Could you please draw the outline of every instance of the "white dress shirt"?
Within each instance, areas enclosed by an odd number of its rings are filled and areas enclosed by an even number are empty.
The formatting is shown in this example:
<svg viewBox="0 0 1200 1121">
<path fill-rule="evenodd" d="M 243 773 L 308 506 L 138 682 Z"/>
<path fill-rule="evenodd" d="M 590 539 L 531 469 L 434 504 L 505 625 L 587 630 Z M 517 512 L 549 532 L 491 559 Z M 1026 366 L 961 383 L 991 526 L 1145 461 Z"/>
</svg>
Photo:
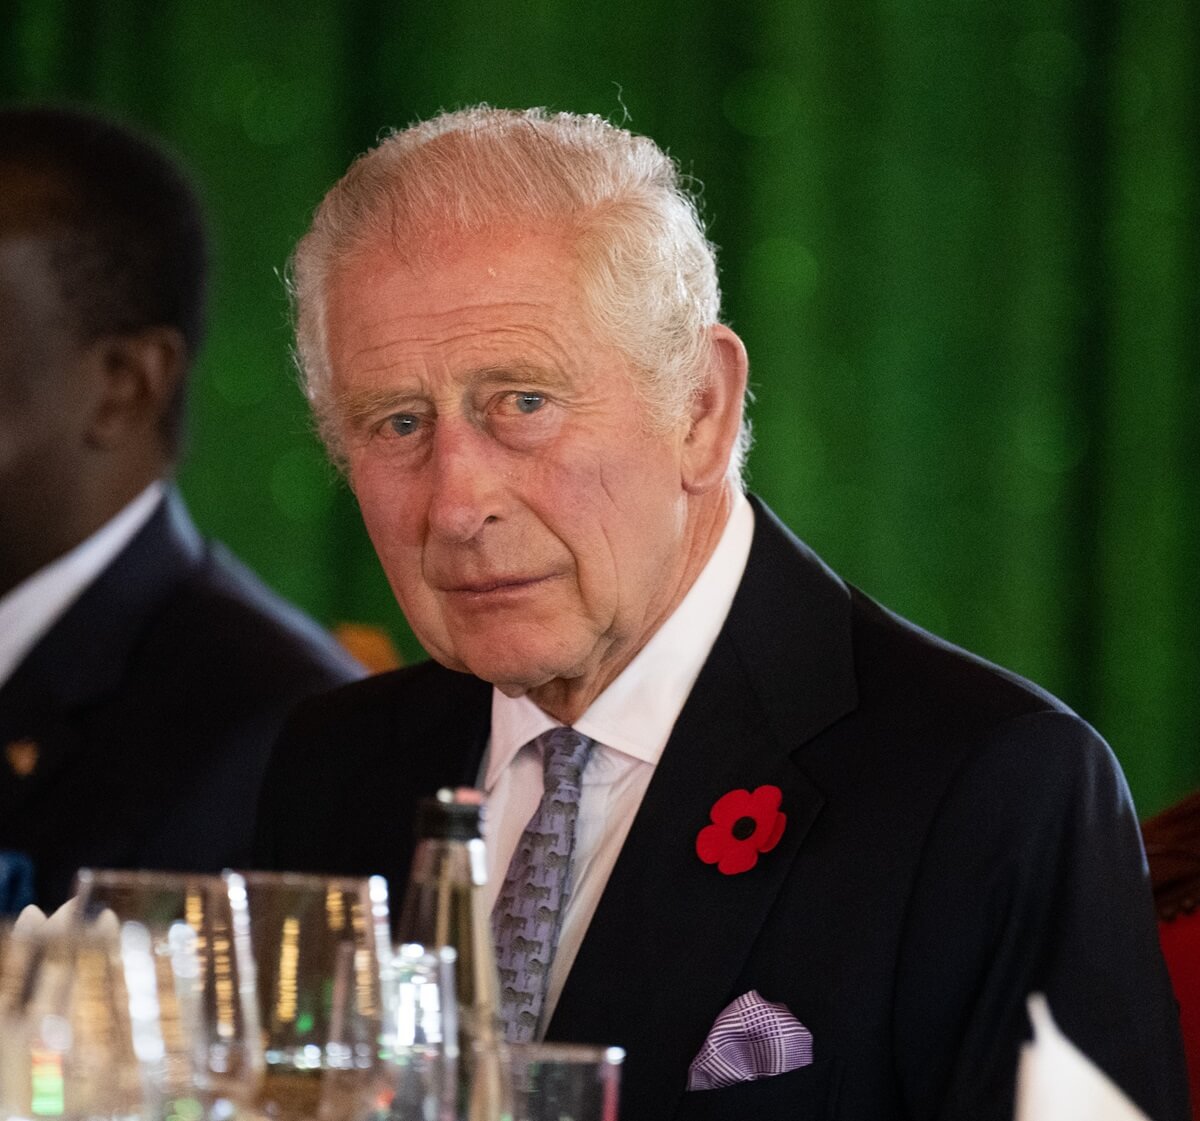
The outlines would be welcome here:
<svg viewBox="0 0 1200 1121">
<path fill-rule="evenodd" d="M 0 687 L 5 683 L 36 644 L 132 539 L 150 518 L 163 496 L 165 484 L 157 479 L 97 531 L 72 549 L 33 574 L 0 598 Z"/>
<path fill-rule="evenodd" d="M 725 620 L 742 577 L 753 537 L 754 515 L 747 499 L 740 494 L 715 550 L 680 604 L 619 676 L 595 700 L 572 727 L 597 742 L 583 776 L 572 872 L 572 886 L 546 991 L 542 1023 L 548 1025 L 567 976 L 672 729 Z M 494 689 L 489 747 L 480 770 L 488 805 L 485 826 L 488 860 L 487 908 L 489 915 L 524 827 L 537 808 L 543 792 L 542 760 L 528 741 L 559 724 L 527 697 L 509 698 Z"/>
</svg>

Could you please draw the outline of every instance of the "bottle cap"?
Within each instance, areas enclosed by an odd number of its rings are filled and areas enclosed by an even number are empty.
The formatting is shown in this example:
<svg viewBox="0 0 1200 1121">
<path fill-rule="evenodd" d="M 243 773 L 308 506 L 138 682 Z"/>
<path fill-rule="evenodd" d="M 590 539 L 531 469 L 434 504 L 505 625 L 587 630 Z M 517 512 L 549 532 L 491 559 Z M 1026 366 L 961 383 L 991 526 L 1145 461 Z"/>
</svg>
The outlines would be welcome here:
<svg viewBox="0 0 1200 1121">
<path fill-rule="evenodd" d="M 449 840 L 472 840 L 480 837 L 480 825 L 483 806 L 482 795 L 477 791 L 467 788 L 452 790 L 443 787 L 435 796 L 421 799 L 417 808 L 415 830 L 418 838 Z"/>
</svg>

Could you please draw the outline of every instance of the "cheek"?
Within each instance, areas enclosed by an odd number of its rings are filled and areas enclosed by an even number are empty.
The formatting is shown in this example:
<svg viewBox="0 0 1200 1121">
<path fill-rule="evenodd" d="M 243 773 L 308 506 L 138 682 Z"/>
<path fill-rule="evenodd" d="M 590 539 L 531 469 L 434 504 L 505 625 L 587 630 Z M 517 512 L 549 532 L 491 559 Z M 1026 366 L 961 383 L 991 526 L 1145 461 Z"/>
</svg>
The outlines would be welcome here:
<svg viewBox="0 0 1200 1121">
<path fill-rule="evenodd" d="M 360 500 L 364 524 L 387 580 L 399 607 L 422 642 L 429 643 L 430 637 L 426 631 L 440 615 L 434 594 L 423 577 L 422 553 L 415 535 L 405 519 L 403 510 L 396 504 L 376 505 Z"/>
<path fill-rule="evenodd" d="M 666 576 L 680 543 L 680 533 L 687 511 L 681 488 L 671 484 L 674 476 L 655 470 L 656 464 L 632 464 L 618 459 L 601 466 L 587 487 L 563 487 L 559 493 L 560 501 L 547 510 L 547 522 L 568 545 L 576 560 L 584 595 L 591 597 L 616 596 L 623 599 L 631 593 L 638 594 Z"/>
<path fill-rule="evenodd" d="M 363 519 L 373 537 L 377 533 L 389 536 L 402 531 L 413 505 L 410 501 L 401 501 L 401 495 L 408 496 L 412 492 L 393 473 L 381 468 L 377 460 L 364 456 L 349 463 L 348 477 L 351 489 L 362 513 Z"/>
<path fill-rule="evenodd" d="M 394 584 L 403 571 L 416 565 L 421 540 L 415 504 L 407 494 L 402 502 L 400 497 L 401 491 L 396 482 L 369 471 L 352 469 L 349 476 L 352 489 L 358 504 L 365 528 L 389 578 Z"/>
<path fill-rule="evenodd" d="M 423 643 L 437 645 L 427 628 L 437 627 L 440 613 L 436 598 L 424 577 L 424 515 L 419 481 L 397 478 L 394 472 L 383 469 L 369 460 L 351 461 L 348 477 L 359 506 L 363 522 L 397 602 Z"/>
</svg>

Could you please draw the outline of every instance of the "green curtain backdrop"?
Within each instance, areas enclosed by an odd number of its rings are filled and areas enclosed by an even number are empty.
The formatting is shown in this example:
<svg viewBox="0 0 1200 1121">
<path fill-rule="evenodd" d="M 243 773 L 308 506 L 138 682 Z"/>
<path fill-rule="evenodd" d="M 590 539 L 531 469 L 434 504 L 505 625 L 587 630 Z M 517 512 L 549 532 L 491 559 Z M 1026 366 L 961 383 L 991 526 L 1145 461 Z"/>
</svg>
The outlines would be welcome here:
<svg viewBox="0 0 1200 1121">
<path fill-rule="evenodd" d="M 198 521 L 323 621 L 364 620 L 388 627 L 410 658 L 420 656 L 391 599 L 348 494 L 323 463 L 289 367 L 288 311 L 278 274 L 321 193 L 382 130 L 461 103 L 536 104 L 602 114 L 658 138 L 699 181 L 712 237 L 721 247 L 728 316 L 751 350 L 756 444 L 751 484 L 847 578 L 915 621 L 1045 684 L 1100 728 L 1118 753 L 1144 814 L 1200 783 L 1200 612 L 1196 562 L 1200 531 L 1200 89 L 1200 6 L 1193 0 L 822 0 L 614 0 L 599 6 L 564 0 L 255 3 L 244 0 L 5 0 L 0 50 L 0 96 L 89 103 L 155 131 L 186 159 L 207 198 L 217 245 L 212 337 L 197 371 L 184 490 Z"/>
</svg>

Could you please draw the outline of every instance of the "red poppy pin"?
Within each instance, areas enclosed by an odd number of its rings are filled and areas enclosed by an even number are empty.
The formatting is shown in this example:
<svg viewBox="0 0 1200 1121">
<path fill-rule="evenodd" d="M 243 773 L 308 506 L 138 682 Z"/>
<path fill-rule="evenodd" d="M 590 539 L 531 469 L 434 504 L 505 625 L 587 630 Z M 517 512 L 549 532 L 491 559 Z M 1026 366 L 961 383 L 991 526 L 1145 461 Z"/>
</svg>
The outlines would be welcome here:
<svg viewBox="0 0 1200 1121">
<path fill-rule="evenodd" d="M 779 841 L 786 825 L 786 815 L 779 810 L 782 794 L 778 787 L 764 784 L 751 792 L 744 789 L 733 790 L 720 797 L 710 810 L 711 824 L 702 829 L 696 837 L 696 851 L 701 860 L 708 864 L 717 864 L 719 871 L 726 875 L 734 875 L 753 869 L 760 853 L 770 852 Z"/>
</svg>

